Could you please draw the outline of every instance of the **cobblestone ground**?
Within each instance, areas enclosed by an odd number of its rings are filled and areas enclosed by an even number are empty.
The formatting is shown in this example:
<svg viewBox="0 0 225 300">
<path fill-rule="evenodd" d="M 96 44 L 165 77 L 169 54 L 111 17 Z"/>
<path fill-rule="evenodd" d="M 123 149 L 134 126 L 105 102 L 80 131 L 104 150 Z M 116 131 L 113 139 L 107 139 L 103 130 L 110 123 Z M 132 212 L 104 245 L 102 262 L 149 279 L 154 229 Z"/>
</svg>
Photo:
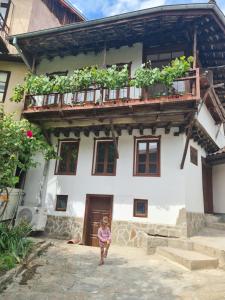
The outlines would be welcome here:
<svg viewBox="0 0 225 300">
<path fill-rule="evenodd" d="M 225 299 L 225 272 L 221 270 L 189 271 L 160 257 L 154 256 L 147 256 L 141 249 L 112 246 L 109 253 L 109 256 L 104 266 L 98 266 L 99 252 L 98 248 L 73 245 L 68 245 L 63 241 L 54 241 L 54 246 L 50 247 L 47 252 L 34 260 L 27 270 L 20 274 L 8 287 L 0 297 L 3 300 L 63 300 L 110 299 L 121 300 L 125 299 L 134 300 L 139 299 L 154 300 L 158 299 L 163 300 L 179 299 L 192 300 L 202 299 L 207 300 L 220 300 Z"/>
</svg>

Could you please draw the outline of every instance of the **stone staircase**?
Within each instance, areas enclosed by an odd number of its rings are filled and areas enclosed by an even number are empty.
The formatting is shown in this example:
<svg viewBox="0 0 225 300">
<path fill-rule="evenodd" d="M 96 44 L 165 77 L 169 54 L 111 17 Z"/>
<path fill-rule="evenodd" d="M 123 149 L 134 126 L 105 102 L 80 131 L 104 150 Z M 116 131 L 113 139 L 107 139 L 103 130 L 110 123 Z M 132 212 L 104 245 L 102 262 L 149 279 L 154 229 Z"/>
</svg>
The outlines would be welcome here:
<svg viewBox="0 0 225 300">
<path fill-rule="evenodd" d="M 147 253 L 151 254 L 155 253 L 183 266 L 190 270 L 210 269 L 219 267 L 225 269 L 225 215 L 209 215 L 206 220 L 206 227 L 197 235 L 193 237 L 189 238 L 176 238 L 153 236 L 148 236 L 147 249 Z"/>
<path fill-rule="evenodd" d="M 156 253 L 169 259 L 191 270 L 207 269 L 216 268 L 219 266 L 219 259 L 220 253 L 216 253 L 215 249 L 193 242 L 187 239 L 186 240 L 178 239 L 167 239 L 167 246 L 160 246 L 156 248 Z M 225 256 L 225 250 L 224 253 Z"/>
</svg>

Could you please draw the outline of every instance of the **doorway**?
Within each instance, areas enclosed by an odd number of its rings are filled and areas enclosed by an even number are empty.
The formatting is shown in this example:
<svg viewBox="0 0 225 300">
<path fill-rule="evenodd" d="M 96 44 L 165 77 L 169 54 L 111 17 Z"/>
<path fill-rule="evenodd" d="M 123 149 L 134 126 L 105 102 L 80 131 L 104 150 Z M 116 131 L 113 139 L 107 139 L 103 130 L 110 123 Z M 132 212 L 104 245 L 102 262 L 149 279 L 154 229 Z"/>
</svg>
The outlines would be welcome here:
<svg viewBox="0 0 225 300">
<path fill-rule="evenodd" d="M 98 239 L 97 235 L 100 222 L 105 215 L 109 218 L 109 225 L 111 229 L 112 214 L 113 196 L 111 195 L 87 195 L 86 198 L 86 208 L 85 212 L 84 229 L 84 243 L 85 245 L 94 246 L 98 246 Z"/>
<path fill-rule="evenodd" d="M 214 214 L 213 213 L 213 193 L 212 174 L 212 166 L 211 166 L 206 162 L 205 158 L 202 158 L 202 175 L 203 189 L 204 207 L 204 213 Z"/>
</svg>

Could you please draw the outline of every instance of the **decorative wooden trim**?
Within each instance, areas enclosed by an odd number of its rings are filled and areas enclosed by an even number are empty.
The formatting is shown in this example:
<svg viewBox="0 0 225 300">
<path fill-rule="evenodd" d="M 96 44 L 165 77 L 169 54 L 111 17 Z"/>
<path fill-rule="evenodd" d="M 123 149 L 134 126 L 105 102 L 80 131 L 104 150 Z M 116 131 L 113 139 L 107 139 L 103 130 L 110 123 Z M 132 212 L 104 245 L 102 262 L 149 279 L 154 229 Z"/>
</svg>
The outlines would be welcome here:
<svg viewBox="0 0 225 300">
<path fill-rule="evenodd" d="M 134 199 L 133 208 L 133 217 L 140 217 L 147 218 L 148 216 L 148 200 L 146 199 Z M 145 207 L 145 212 L 146 213 L 142 214 L 137 213 L 137 205 L 138 201 L 142 201 L 144 203 Z"/>
<path fill-rule="evenodd" d="M 113 138 L 109 137 L 111 138 L 103 137 L 105 138 L 94 138 L 93 156 L 92 163 L 92 170 L 91 175 L 94 176 L 116 176 L 117 160 L 115 156 L 114 165 L 114 172 L 112 173 L 106 173 L 108 172 L 100 173 L 96 173 L 95 170 L 96 163 L 96 159 L 97 143 L 102 141 L 103 143 L 106 142 L 112 142 L 114 146 L 114 143 Z M 118 142 L 118 137 L 117 139 L 117 144 Z M 104 160 L 104 164 L 105 165 L 105 162 Z M 115 155 L 116 157 L 116 152 Z M 104 168 L 106 167 L 104 166 Z"/>
<path fill-rule="evenodd" d="M 9 71 L 0 70 L 0 73 L 6 73 L 7 75 L 7 76 L 6 80 L 5 85 L 3 96 L 2 102 L 0 100 L 0 103 L 3 103 L 5 102 L 6 95 L 8 90 L 8 86 L 11 74 L 11 72 Z"/>
<path fill-rule="evenodd" d="M 108 194 L 110 195 L 102 194 L 86 194 L 86 199 L 85 212 L 84 216 L 83 231 L 82 244 L 86 245 L 87 243 L 87 226 L 89 214 L 89 209 L 90 205 L 91 197 L 106 197 L 110 198 L 111 203 L 111 207 L 110 214 L 111 224 L 112 224 L 113 206 L 114 195 Z"/>
<path fill-rule="evenodd" d="M 56 160 L 55 167 L 54 175 L 58 175 L 62 176 L 67 175 L 76 175 L 77 171 L 78 159 L 79 153 L 80 139 L 75 139 L 70 138 L 66 139 L 59 139 L 58 141 L 57 152 L 57 153 L 60 157 L 61 145 L 64 142 L 71 142 L 71 143 L 73 142 L 78 144 L 77 149 L 77 158 L 76 162 L 75 169 L 74 173 L 69 173 L 71 172 L 65 173 L 59 173 L 58 170 L 59 160 Z"/>
<path fill-rule="evenodd" d="M 134 136 L 134 140 L 133 159 L 133 176 L 144 177 L 160 177 L 161 175 L 161 136 L 139 136 L 141 137 Z M 158 172 L 155 174 L 151 174 L 147 173 L 147 174 L 138 173 L 136 172 L 137 170 L 137 140 L 143 141 L 148 140 L 153 141 L 157 141 L 158 145 L 157 150 L 157 158 L 158 158 L 157 162 L 157 166 Z"/>
</svg>

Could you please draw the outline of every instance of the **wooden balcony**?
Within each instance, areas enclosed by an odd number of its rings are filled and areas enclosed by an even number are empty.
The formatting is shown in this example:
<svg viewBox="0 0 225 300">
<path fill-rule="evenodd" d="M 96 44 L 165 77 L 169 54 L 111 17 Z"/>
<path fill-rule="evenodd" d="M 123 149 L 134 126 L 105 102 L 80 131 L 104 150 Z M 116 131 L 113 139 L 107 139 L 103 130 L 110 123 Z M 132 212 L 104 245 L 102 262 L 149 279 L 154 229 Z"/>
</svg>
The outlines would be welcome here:
<svg viewBox="0 0 225 300">
<path fill-rule="evenodd" d="M 195 69 L 190 71 L 186 77 L 177 79 L 174 83 L 172 90 L 169 91 L 167 87 L 161 84 L 160 84 L 146 88 L 126 87 L 114 90 L 96 88 L 94 87 L 81 91 L 77 91 L 72 93 L 62 94 L 55 93 L 46 95 L 27 95 L 25 98 L 24 115 L 29 118 L 35 115 L 35 120 L 39 114 L 41 120 L 44 115 L 51 119 L 51 115 L 55 117 L 57 112 L 63 112 L 71 114 L 72 112 L 96 110 L 127 107 L 138 106 L 138 107 L 143 106 L 160 103 L 173 103 L 200 100 L 200 86 L 199 69 Z"/>
</svg>

